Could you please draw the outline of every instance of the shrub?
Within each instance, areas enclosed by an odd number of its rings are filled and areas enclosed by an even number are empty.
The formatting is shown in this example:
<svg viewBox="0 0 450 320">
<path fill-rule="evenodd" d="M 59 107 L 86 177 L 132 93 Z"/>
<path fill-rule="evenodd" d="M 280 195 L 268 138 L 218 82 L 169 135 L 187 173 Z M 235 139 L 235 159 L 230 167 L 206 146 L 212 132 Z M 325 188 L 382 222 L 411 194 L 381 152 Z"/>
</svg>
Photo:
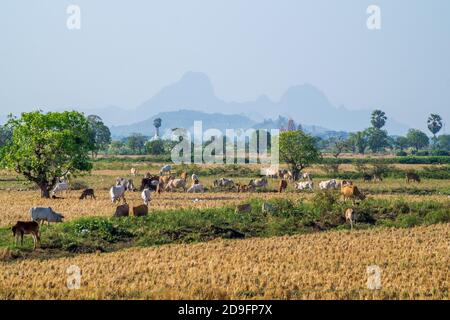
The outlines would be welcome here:
<svg viewBox="0 0 450 320">
<path fill-rule="evenodd" d="M 406 157 L 408 154 L 404 151 L 398 151 L 397 153 L 396 151 L 396 156 L 401 157 Z"/>
</svg>

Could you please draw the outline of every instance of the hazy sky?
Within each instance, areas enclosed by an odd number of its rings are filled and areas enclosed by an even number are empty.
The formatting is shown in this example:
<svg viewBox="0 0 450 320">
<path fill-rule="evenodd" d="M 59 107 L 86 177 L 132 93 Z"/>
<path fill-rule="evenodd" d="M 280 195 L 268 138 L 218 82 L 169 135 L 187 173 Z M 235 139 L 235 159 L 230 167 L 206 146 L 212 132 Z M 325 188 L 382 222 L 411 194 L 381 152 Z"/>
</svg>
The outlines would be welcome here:
<svg viewBox="0 0 450 320">
<path fill-rule="evenodd" d="M 125 108 L 134 108 L 160 90 L 165 85 L 175 82 L 187 71 L 202 71 L 210 76 L 218 96 L 227 101 L 242 101 L 254 99 L 263 93 L 277 101 L 290 85 L 310 83 L 322 90 L 335 106 L 344 105 L 351 109 L 380 108 L 407 125 L 424 128 L 427 115 L 431 112 L 439 112 L 446 121 L 450 120 L 450 1 L 446 0 L 338 0 L 158 0 L 120 0 L 90 0 L 54 1 L 2 0 L 0 6 L 0 114 L 28 110 L 38 107 L 56 108 L 73 106 L 83 108 L 115 105 Z M 381 30 L 368 30 L 366 26 L 366 9 L 371 3 L 381 7 Z M 81 30 L 68 30 L 66 7 L 75 3 L 81 7 Z"/>
</svg>

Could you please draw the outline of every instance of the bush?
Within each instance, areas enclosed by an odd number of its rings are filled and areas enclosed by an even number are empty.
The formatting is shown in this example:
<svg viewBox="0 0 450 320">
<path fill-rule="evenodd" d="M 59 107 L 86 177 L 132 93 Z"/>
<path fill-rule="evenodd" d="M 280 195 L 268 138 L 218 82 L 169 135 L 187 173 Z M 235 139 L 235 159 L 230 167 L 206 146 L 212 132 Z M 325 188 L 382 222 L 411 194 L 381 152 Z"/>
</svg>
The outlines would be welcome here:
<svg viewBox="0 0 450 320">
<path fill-rule="evenodd" d="M 415 155 L 421 157 L 425 156 L 429 156 L 429 152 L 424 150 L 421 150 L 416 152 L 415 151 Z"/>
<path fill-rule="evenodd" d="M 396 151 L 396 156 L 401 157 L 406 157 L 408 154 L 404 151 L 398 151 L 397 153 Z"/>
</svg>

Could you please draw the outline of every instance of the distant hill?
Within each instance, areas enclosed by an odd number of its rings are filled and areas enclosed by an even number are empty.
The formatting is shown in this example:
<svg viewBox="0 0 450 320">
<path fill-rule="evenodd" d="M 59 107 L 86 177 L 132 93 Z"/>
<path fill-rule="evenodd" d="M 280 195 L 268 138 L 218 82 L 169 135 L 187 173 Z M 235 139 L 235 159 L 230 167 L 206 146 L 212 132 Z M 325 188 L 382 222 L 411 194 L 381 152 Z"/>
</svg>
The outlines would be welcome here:
<svg viewBox="0 0 450 320">
<path fill-rule="evenodd" d="M 228 123 L 233 124 L 232 128 L 247 126 L 263 119 L 275 119 L 280 115 L 293 118 L 296 122 L 313 125 L 319 128 L 327 128 L 332 131 L 356 131 L 369 127 L 371 110 L 352 110 L 332 105 L 324 93 L 317 88 L 309 84 L 298 85 L 288 88 L 278 101 L 273 101 L 264 95 L 252 101 L 240 102 L 224 101 L 216 96 L 212 83 L 208 76 L 203 73 L 195 72 L 187 72 L 178 81 L 163 88 L 155 95 L 134 109 L 126 110 L 114 106 L 81 110 L 87 114 L 95 114 L 101 117 L 107 125 L 113 126 L 112 130 L 115 135 L 124 135 L 133 132 L 152 133 L 153 127 L 152 121 L 156 117 L 162 117 L 164 126 L 171 127 L 177 126 L 184 127 L 191 127 L 194 120 L 202 120 L 206 125 L 221 129 Z M 386 128 L 391 135 L 405 133 L 409 128 L 389 116 Z"/>
</svg>

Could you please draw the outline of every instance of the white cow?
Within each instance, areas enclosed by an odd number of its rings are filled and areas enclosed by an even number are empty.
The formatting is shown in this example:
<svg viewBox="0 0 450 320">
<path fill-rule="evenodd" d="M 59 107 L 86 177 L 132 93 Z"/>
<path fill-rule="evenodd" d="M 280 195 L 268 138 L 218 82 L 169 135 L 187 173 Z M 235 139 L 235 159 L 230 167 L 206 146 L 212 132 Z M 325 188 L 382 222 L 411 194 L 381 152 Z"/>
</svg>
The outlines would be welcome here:
<svg viewBox="0 0 450 320">
<path fill-rule="evenodd" d="M 266 168 L 262 169 L 262 174 L 267 177 L 272 178 L 276 178 L 278 175 L 278 170 L 277 168 L 269 167 L 270 168 Z"/>
<path fill-rule="evenodd" d="M 148 205 L 151 200 L 151 190 L 147 188 L 143 190 L 141 194 L 141 198 L 143 199 L 145 205 Z"/>
<path fill-rule="evenodd" d="M 339 188 L 339 185 L 335 179 L 330 179 L 332 180 L 322 181 L 319 184 L 319 186 L 320 190 L 330 190 Z"/>
<path fill-rule="evenodd" d="M 160 175 L 162 175 L 166 173 L 168 173 L 170 176 L 172 168 L 171 165 L 164 165 L 160 170 Z"/>
<path fill-rule="evenodd" d="M 311 181 L 308 181 L 304 182 L 300 182 L 296 183 L 295 188 L 297 190 L 313 190 L 313 182 Z"/>
<path fill-rule="evenodd" d="M 125 186 L 121 185 L 118 185 L 111 187 L 110 192 L 111 201 L 114 203 L 117 201 L 120 201 L 121 198 L 125 204 L 126 203 L 125 194 L 125 190 L 126 192 Z"/>
<path fill-rule="evenodd" d="M 193 184 L 187 191 L 187 193 L 194 193 L 199 192 L 203 193 L 204 191 L 204 186 L 201 184 Z"/>
<path fill-rule="evenodd" d="M 199 180 L 198 176 L 194 173 L 193 175 L 192 173 L 191 179 L 193 182 L 198 181 L 199 181 Z"/>
<path fill-rule="evenodd" d="M 61 192 L 66 191 L 69 189 L 69 184 L 65 181 L 59 181 L 55 186 L 52 191 L 52 195 L 56 195 L 56 194 Z"/>
<path fill-rule="evenodd" d="M 249 187 L 254 189 L 255 188 L 263 188 L 267 187 L 268 183 L 268 182 L 266 178 L 262 178 L 260 179 L 254 179 L 250 180 L 249 184 L 248 185 Z"/>
<path fill-rule="evenodd" d="M 233 180 L 231 179 L 224 178 L 220 178 L 220 179 L 214 181 L 213 183 L 214 187 L 234 187 L 235 184 Z"/>
<path fill-rule="evenodd" d="M 132 167 L 130 170 L 131 175 L 133 176 L 137 176 L 138 174 L 138 170 L 136 168 Z"/>
<path fill-rule="evenodd" d="M 64 218 L 64 216 L 60 214 L 55 212 L 51 207 L 34 207 L 30 209 L 30 214 L 32 221 L 41 222 L 41 225 L 46 220 L 48 224 L 51 222 L 62 222 Z"/>
</svg>

